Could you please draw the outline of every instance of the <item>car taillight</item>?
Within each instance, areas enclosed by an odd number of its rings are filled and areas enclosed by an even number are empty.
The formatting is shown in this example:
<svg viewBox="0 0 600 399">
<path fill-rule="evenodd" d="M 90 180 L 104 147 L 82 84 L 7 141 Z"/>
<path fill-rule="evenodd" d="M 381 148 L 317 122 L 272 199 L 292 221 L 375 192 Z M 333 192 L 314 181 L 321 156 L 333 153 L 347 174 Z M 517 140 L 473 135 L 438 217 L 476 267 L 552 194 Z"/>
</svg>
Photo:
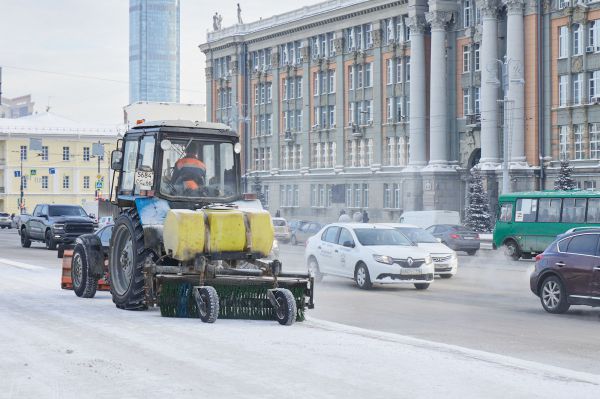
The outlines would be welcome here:
<svg viewBox="0 0 600 399">
<path fill-rule="evenodd" d="M 543 254 L 539 254 L 535 257 L 535 261 L 538 262 L 542 260 L 543 258 Z"/>
<path fill-rule="evenodd" d="M 454 239 L 458 239 L 461 237 L 457 234 L 452 234 L 451 233 L 450 238 Z"/>
</svg>

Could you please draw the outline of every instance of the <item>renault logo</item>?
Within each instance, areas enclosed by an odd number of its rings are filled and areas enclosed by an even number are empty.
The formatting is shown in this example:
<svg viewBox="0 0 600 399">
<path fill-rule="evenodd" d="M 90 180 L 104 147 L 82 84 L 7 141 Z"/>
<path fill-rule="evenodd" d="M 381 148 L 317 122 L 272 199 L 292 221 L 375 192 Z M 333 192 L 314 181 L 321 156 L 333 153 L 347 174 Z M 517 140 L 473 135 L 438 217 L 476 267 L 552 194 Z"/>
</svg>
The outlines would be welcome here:
<svg viewBox="0 0 600 399">
<path fill-rule="evenodd" d="M 413 258 L 409 257 L 407 259 L 408 266 L 410 267 L 412 266 L 414 262 Z"/>
</svg>

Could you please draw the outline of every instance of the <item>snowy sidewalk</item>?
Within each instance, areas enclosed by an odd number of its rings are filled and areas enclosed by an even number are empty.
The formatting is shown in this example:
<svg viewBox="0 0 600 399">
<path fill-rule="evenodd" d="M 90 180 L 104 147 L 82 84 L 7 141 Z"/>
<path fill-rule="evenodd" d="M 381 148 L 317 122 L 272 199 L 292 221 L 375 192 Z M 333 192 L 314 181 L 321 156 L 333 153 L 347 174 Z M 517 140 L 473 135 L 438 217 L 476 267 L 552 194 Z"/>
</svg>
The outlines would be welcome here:
<svg viewBox="0 0 600 399">
<path fill-rule="evenodd" d="M 547 397 L 596 398 L 600 397 L 600 377 L 506 357 L 392 334 L 360 329 L 314 319 L 286 328 L 274 322 L 219 320 L 211 326 L 196 319 L 163 319 L 157 310 L 142 312 L 126 312 L 115 308 L 108 293 L 99 293 L 97 298 L 88 300 L 76 298 L 72 292 L 59 290 L 59 270 L 28 270 L 4 265 L 0 262 L 3 277 L 0 281 L 0 398 L 218 398 L 530 398 Z"/>
</svg>

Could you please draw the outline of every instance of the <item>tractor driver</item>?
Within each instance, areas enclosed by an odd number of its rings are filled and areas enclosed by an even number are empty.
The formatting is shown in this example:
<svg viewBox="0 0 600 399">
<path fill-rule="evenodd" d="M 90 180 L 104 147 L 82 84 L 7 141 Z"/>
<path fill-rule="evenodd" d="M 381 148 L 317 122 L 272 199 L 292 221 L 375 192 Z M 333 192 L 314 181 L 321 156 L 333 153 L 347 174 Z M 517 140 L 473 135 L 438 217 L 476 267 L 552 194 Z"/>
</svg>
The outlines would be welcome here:
<svg viewBox="0 0 600 399">
<path fill-rule="evenodd" d="M 200 147 L 199 143 L 191 142 L 186 149 L 185 156 L 180 159 L 176 162 L 172 178 L 172 181 L 176 184 L 182 184 L 185 191 L 198 191 L 204 183 L 206 172 L 206 165 L 199 159 Z"/>
</svg>

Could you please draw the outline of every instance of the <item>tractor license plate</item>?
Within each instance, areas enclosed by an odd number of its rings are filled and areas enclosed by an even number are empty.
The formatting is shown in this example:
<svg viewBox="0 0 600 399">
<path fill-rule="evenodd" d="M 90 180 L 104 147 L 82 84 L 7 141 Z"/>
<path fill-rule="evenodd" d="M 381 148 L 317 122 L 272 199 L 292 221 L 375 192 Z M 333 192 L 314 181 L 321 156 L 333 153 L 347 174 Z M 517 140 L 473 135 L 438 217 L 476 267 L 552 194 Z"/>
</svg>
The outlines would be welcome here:
<svg viewBox="0 0 600 399">
<path fill-rule="evenodd" d="M 401 270 L 401 274 L 404 275 L 418 275 L 422 274 L 421 268 L 405 268 Z"/>
</svg>

